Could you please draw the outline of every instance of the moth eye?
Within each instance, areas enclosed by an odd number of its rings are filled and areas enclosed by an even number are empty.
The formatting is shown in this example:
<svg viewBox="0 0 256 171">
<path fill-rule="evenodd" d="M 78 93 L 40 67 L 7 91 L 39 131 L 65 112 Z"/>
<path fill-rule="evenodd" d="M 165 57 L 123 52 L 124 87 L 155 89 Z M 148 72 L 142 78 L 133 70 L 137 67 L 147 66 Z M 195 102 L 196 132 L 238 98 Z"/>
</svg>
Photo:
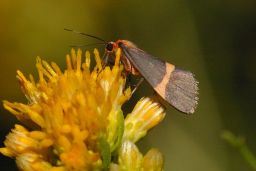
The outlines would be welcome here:
<svg viewBox="0 0 256 171">
<path fill-rule="evenodd" d="M 111 42 L 109 43 L 107 43 L 106 48 L 106 50 L 111 51 L 113 50 L 113 43 Z"/>
</svg>

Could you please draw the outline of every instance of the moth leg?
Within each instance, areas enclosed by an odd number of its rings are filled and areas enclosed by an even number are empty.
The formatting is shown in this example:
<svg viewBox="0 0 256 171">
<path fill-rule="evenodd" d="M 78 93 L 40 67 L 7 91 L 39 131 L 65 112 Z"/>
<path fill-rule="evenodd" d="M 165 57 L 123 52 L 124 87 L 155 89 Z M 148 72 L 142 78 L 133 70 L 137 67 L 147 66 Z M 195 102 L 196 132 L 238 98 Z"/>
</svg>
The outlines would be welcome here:
<svg viewBox="0 0 256 171">
<path fill-rule="evenodd" d="M 109 53 L 106 53 L 105 51 L 102 61 L 102 68 L 103 69 L 99 70 L 98 74 L 100 74 L 105 68 L 108 63 L 109 57 Z"/>
<path fill-rule="evenodd" d="M 123 77 L 126 77 L 127 81 L 127 87 L 131 86 L 131 82 L 132 78 L 131 80 L 131 75 L 126 72 L 121 73 L 123 74 Z"/>
<path fill-rule="evenodd" d="M 144 80 L 144 78 L 142 76 L 139 81 L 137 83 L 132 91 L 131 95 L 133 95 L 133 94 L 138 88 L 142 83 Z"/>
<path fill-rule="evenodd" d="M 106 53 L 105 51 L 102 61 L 102 69 L 104 69 L 108 63 L 109 59 L 109 53 Z"/>
</svg>

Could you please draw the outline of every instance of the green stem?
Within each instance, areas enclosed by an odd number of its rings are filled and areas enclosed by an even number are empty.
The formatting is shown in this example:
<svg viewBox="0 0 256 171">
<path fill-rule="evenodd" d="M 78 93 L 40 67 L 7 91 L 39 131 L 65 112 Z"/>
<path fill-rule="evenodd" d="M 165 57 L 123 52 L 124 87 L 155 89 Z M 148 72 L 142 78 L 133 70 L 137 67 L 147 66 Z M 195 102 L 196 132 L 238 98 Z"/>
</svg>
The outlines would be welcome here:
<svg viewBox="0 0 256 171">
<path fill-rule="evenodd" d="M 238 137 L 234 135 L 234 134 L 229 131 L 223 131 L 222 136 L 222 138 L 228 142 L 231 145 L 238 149 L 242 156 L 249 164 L 255 171 L 256 169 L 256 158 L 255 156 L 248 147 L 245 142 L 244 138 L 242 137 Z"/>
</svg>

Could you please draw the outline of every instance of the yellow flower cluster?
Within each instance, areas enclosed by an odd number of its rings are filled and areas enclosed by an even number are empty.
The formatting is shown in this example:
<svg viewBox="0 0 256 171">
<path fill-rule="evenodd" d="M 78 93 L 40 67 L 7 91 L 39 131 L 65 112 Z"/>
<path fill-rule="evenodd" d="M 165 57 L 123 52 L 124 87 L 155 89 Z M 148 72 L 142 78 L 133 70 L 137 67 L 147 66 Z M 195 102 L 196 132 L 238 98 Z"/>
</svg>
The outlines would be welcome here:
<svg viewBox="0 0 256 171">
<path fill-rule="evenodd" d="M 28 79 L 19 71 L 17 71 L 17 77 L 19 81 L 23 92 L 28 100 L 28 104 L 4 101 L 4 107 L 18 118 L 24 125 L 15 125 L 15 128 L 6 136 L 5 147 L 0 148 L 0 153 L 7 156 L 16 158 L 16 162 L 19 169 L 23 171 L 87 171 L 94 170 L 147 171 L 161 171 L 163 166 L 163 158 L 160 152 L 155 149 L 150 150 L 145 156 L 142 155 L 135 144 L 141 137 L 145 136 L 148 130 L 158 124 L 164 118 L 165 113 L 162 107 L 157 103 L 148 98 L 143 98 L 138 102 L 133 111 L 124 118 L 121 108 L 124 103 L 131 97 L 131 88 L 125 88 L 126 77 L 122 73 L 124 67 L 120 63 L 120 58 L 121 52 L 119 48 L 116 53 L 115 63 L 113 67 L 102 67 L 99 53 L 95 48 L 94 55 L 96 65 L 92 70 L 90 67 L 91 60 L 90 53 L 86 51 L 84 62 L 82 59 L 82 50 L 72 50 L 70 55 L 66 57 L 67 68 L 63 73 L 55 63 L 48 63 L 38 57 L 36 64 L 40 79 L 36 82 L 31 74 Z"/>
</svg>

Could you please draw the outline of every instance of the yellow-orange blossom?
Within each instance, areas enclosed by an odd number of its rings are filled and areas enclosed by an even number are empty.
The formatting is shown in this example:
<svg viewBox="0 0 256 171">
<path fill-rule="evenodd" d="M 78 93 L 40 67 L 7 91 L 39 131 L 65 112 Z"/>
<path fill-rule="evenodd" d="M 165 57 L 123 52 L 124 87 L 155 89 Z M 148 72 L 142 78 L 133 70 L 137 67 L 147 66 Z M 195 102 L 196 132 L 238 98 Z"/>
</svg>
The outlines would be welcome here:
<svg viewBox="0 0 256 171">
<path fill-rule="evenodd" d="M 17 77 L 19 81 L 23 92 L 28 100 L 28 104 L 4 101 L 4 107 L 16 116 L 26 126 L 18 125 L 7 136 L 4 143 L 6 147 L 0 149 L 1 154 L 11 157 L 15 157 L 19 169 L 26 171 L 42 171 L 46 170 L 55 171 L 79 171 L 108 169 L 113 170 L 146 170 L 150 167 L 152 171 L 162 170 L 163 160 L 161 153 L 154 149 L 149 151 L 144 157 L 139 151 L 135 144 L 141 137 L 145 136 L 148 130 L 159 123 L 164 118 L 165 113 L 162 107 L 148 98 L 142 98 L 137 104 L 132 112 L 124 120 L 121 106 L 131 97 L 131 92 L 130 88 L 125 89 L 125 78 L 122 73 L 123 67 L 119 62 L 120 56 L 120 49 L 116 53 L 116 57 L 115 64 L 112 68 L 108 67 L 102 68 L 101 61 L 98 51 L 94 49 L 94 56 L 97 65 L 91 70 L 90 68 L 91 59 L 89 51 L 85 53 L 85 61 L 82 60 L 82 54 L 81 50 L 72 50 L 70 55 L 66 57 L 67 68 L 63 73 L 55 63 L 50 64 L 38 57 L 36 65 L 39 75 L 39 81 L 35 82 L 34 78 L 30 75 L 28 80 L 20 71 L 17 71 Z M 112 160 L 113 154 L 118 156 L 116 161 Z"/>
</svg>

